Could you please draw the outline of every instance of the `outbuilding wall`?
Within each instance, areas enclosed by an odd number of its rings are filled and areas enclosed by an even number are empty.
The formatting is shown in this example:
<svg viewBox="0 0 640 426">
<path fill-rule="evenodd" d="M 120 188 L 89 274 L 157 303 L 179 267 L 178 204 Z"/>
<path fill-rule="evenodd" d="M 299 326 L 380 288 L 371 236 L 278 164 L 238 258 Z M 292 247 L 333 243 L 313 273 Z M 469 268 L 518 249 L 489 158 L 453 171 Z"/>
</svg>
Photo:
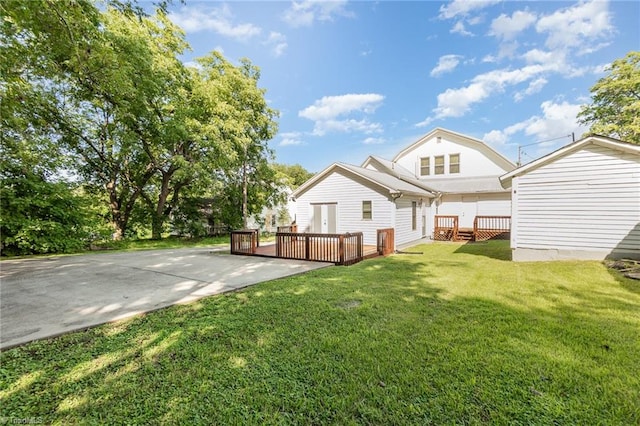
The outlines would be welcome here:
<svg viewBox="0 0 640 426">
<path fill-rule="evenodd" d="M 514 260 L 585 259 L 597 259 L 627 257 L 640 258 L 640 156 L 598 145 L 591 144 L 512 179 L 512 223 L 511 244 Z"/>
</svg>

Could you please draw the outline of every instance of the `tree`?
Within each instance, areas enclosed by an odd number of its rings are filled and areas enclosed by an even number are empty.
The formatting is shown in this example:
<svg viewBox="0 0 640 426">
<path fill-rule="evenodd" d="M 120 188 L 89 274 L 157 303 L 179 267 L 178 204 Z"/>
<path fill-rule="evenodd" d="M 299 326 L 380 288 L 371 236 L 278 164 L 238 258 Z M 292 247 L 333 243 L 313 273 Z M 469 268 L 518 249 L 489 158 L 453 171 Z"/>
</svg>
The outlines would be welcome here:
<svg viewBox="0 0 640 426">
<path fill-rule="evenodd" d="M 273 166 L 278 175 L 283 179 L 284 183 L 292 189 L 296 189 L 304 183 L 309 179 L 314 176 L 314 173 L 308 172 L 305 168 L 298 164 L 291 165 L 274 163 Z"/>
<path fill-rule="evenodd" d="M 245 59 L 236 67 L 215 52 L 202 60 L 199 69 L 185 68 L 178 56 L 188 47 L 181 30 L 170 22 L 162 8 L 153 16 L 144 15 L 127 1 L 108 0 L 101 11 L 88 0 L 29 2 L 9 0 L 0 4 L 0 33 L 3 41 L 0 45 L 2 80 L 0 84 L 2 132 L 16 146 L 24 144 L 44 157 L 73 159 L 57 167 L 83 184 L 88 194 L 104 193 L 99 199 L 107 201 L 115 238 L 125 236 L 132 220 L 150 221 L 153 238 L 160 238 L 166 222 L 185 194 L 189 200 L 224 198 L 219 196 L 217 188 L 241 176 L 242 196 L 233 201 L 242 200 L 238 215 L 245 215 L 272 196 L 274 179 L 266 165 L 271 155 L 266 143 L 275 133 L 277 112 L 269 108 L 264 98 L 264 90 L 258 87 L 259 70 Z M 40 175 L 44 181 L 58 172 L 52 168 Z M 235 195 L 236 187 L 221 190 Z M 193 210 L 181 205 L 184 212 Z"/>
<path fill-rule="evenodd" d="M 51 152 L 40 152 L 34 140 L 17 140 L 3 127 L 0 149 L 0 178 L 2 182 L 0 189 L 0 247 L 2 254 L 21 255 L 26 254 L 76 251 L 86 246 L 93 237 L 92 233 L 101 228 L 101 218 L 93 213 L 89 207 L 89 198 L 82 193 L 77 186 L 66 182 L 51 172 L 57 169 L 62 160 L 54 148 Z"/>
<path fill-rule="evenodd" d="M 614 61 L 608 69 L 609 74 L 598 81 L 591 89 L 592 99 L 591 104 L 583 106 L 578 116 L 580 123 L 590 125 L 590 132 L 596 134 L 615 137 L 625 141 L 640 144 L 640 51 L 631 51 L 623 58 Z"/>
<path fill-rule="evenodd" d="M 172 98 L 184 86 L 187 73 L 177 57 L 187 46 L 182 34 L 166 17 L 161 9 L 154 18 L 131 13 L 125 3 L 111 2 L 107 4 L 123 6 L 99 11 L 92 2 L 8 2 L 3 10 L 8 18 L 3 21 L 2 31 L 9 41 L 6 46 L 8 84 L 6 92 L 8 103 L 24 113 L 31 127 L 43 125 L 51 137 L 77 158 L 78 172 L 87 185 L 102 189 L 106 193 L 116 238 L 124 236 L 137 201 L 154 176 L 163 171 L 164 159 L 168 156 L 166 143 L 175 133 L 175 127 L 166 121 L 170 115 Z M 25 106 L 24 92 L 34 101 Z"/>
<path fill-rule="evenodd" d="M 269 164 L 272 154 L 267 145 L 267 141 L 273 137 L 277 130 L 276 119 L 278 112 L 268 107 L 264 96 L 265 90 L 257 87 L 261 71 L 247 59 L 242 59 L 239 66 L 234 66 L 223 58 L 219 53 L 214 51 L 206 57 L 199 59 L 202 90 L 201 103 L 211 112 L 207 121 L 200 120 L 203 125 L 214 130 L 206 136 L 216 142 L 226 155 L 223 161 L 219 161 L 215 178 L 223 183 L 224 193 L 220 198 L 224 204 L 221 209 L 227 224 L 235 227 L 241 225 L 246 228 L 247 217 L 261 210 L 263 206 L 272 202 L 278 191 L 275 175 Z"/>
</svg>

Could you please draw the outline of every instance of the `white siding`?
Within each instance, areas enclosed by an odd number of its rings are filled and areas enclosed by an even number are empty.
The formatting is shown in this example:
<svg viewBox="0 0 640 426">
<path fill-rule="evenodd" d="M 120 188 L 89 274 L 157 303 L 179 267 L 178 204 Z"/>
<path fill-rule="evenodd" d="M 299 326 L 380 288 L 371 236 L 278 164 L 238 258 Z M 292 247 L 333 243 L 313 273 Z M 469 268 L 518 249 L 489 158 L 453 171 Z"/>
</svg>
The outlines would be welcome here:
<svg viewBox="0 0 640 426">
<path fill-rule="evenodd" d="M 479 197 L 477 211 L 477 215 L 482 216 L 511 216 L 511 194 L 507 191 L 506 193 L 486 194 L 480 194 Z"/>
<path fill-rule="evenodd" d="M 599 146 L 592 145 L 558 159 L 515 179 L 513 187 L 517 195 L 514 199 L 514 213 L 517 217 L 513 225 L 512 247 L 539 250 L 594 251 L 610 253 L 614 251 L 634 252 L 640 257 L 640 160 L 638 156 Z"/>
<path fill-rule="evenodd" d="M 501 167 L 493 161 L 476 147 L 471 144 L 447 139 L 446 137 L 442 137 L 439 143 L 436 136 L 433 137 L 406 153 L 395 162 L 412 172 L 421 179 L 429 179 L 435 186 L 438 178 L 467 177 L 500 175 L 512 170 Z M 449 154 L 460 154 L 460 173 L 449 174 Z M 442 175 L 434 175 L 434 156 L 444 155 L 445 159 L 445 173 Z M 420 176 L 420 158 L 429 156 L 431 168 L 429 176 Z"/>
<path fill-rule="evenodd" d="M 395 240 L 396 246 L 418 240 L 422 237 L 422 230 L 421 223 L 422 219 L 421 215 L 420 200 L 409 197 L 403 197 L 396 200 L 396 213 Z M 416 202 L 416 229 L 412 230 L 412 202 Z"/>
<path fill-rule="evenodd" d="M 313 212 L 312 203 L 337 203 L 337 233 L 356 232 L 364 232 L 364 244 L 376 245 L 377 229 L 393 227 L 393 202 L 368 181 L 344 171 L 336 170 L 331 173 L 297 198 L 297 222 L 299 232 L 310 232 L 313 221 Z M 362 201 L 372 201 L 372 220 L 362 220 Z"/>
<path fill-rule="evenodd" d="M 443 195 L 440 200 L 436 215 L 454 215 L 459 217 L 459 227 L 464 228 L 473 228 L 473 224 L 475 217 L 479 215 L 486 216 L 511 216 L 511 198 L 510 193 L 480 193 L 476 195 L 467 195 L 451 194 Z"/>
</svg>

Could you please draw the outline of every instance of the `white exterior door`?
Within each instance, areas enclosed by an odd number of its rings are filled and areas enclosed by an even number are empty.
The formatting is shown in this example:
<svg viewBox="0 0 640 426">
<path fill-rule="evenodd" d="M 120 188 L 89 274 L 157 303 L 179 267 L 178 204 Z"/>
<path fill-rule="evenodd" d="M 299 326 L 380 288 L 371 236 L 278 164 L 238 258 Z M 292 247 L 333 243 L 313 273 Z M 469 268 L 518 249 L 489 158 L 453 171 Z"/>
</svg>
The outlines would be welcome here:
<svg viewBox="0 0 640 426">
<path fill-rule="evenodd" d="M 478 196 L 464 195 L 462 198 L 462 210 L 459 216 L 459 228 L 473 228 L 473 223 L 477 213 Z"/>
<path fill-rule="evenodd" d="M 326 233 L 335 234 L 337 227 L 337 203 L 331 203 L 329 204 L 313 204 L 312 207 L 313 211 L 312 230 L 313 233 Z"/>
</svg>

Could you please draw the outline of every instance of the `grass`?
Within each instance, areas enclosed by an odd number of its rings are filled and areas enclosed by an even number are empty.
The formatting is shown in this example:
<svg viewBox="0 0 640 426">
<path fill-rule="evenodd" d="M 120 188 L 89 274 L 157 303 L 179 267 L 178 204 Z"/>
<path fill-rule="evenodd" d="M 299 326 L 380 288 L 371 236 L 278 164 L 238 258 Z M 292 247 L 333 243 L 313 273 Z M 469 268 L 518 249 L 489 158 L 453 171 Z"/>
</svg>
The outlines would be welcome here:
<svg viewBox="0 0 640 426">
<path fill-rule="evenodd" d="M 185 247 L 199 247 L 228 244 L 230 240 L 228 235 L 222 235 L 224 236 L 199 238 L 172 237 L 168 237 L 156 240 L 150 239 L 128 239 L 117 241 L 111 241 L 99 244 L 94 248 L 98 250 L 111 250 L 130 251 L 156 249 L 171 249 Z"/>
<path fill-rule="evenodd" d="M 0 416 L 11 419 L 40 418 L 45 423 L 188 424 L 640 424 L 640 284 L 607 269 L 599 262 L 511 263 L 506 241 L 483 244 L 434 244 L 412 248 L 423 255 L 399 255 L 368 260 L 351 267 L 335 267 L 257 285 L 245 290 L 205 299 L 190 305 L 173 307 L 129 320 L 12 349 L 1 354 L 0 381 Z"/>
<path fill-rule="evenodd" d="M 157 240 L 149 239 L 129 239 L 117 241 L 111 241 L 99 244 L 96 247 L 97 250 L 110 250 L 129 251 L 159 249 L 172 249 L 186 247 L 209 247 L 215 245 L 230 245 L 230 235 L 221 235 L 223 236 L 198 238 L 176 237 L 171 236 Z M 260 235 L 260 243 L 264 243 L 275 242 L 275 235 Z"/>
</svg>

